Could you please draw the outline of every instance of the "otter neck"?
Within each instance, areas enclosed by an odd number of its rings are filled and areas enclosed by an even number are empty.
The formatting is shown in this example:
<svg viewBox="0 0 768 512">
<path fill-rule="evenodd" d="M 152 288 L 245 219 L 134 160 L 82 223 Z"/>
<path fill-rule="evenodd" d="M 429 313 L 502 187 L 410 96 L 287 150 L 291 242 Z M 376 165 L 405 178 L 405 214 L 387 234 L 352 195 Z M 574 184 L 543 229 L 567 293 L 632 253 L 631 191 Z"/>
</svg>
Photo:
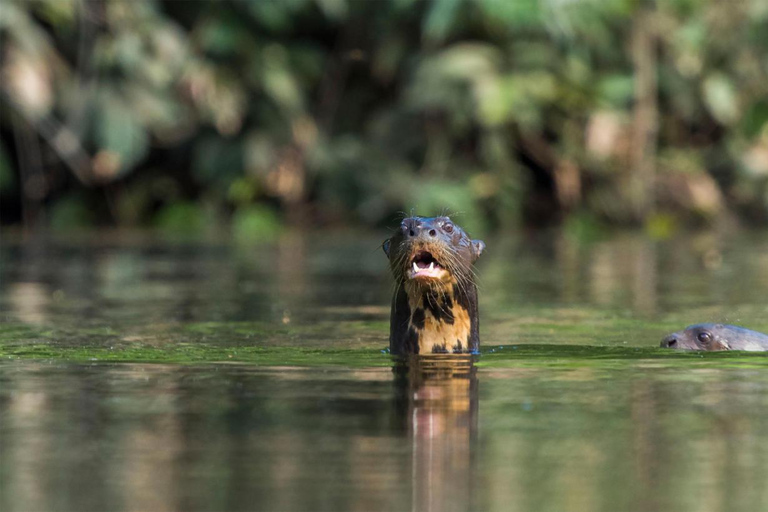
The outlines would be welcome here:
<svg viewBox="0 0 768 512">
<path fill-rule="evenodd" d="M 476 322 L 477 316 L 476 305 L 453 277 L 450 282 L 442 283 L 438 286 L 424 286 L 412 281 L 403 282 L 404 293 L 407 298 L 406 304 L 407 308 L 407 324 L 406 335 L 411 348 L 407 352 L 426 353 L 465 353 L 477 350 Z M 474 283 L 470 288 L 472 299 L 476 297 Z"/>
</svg>

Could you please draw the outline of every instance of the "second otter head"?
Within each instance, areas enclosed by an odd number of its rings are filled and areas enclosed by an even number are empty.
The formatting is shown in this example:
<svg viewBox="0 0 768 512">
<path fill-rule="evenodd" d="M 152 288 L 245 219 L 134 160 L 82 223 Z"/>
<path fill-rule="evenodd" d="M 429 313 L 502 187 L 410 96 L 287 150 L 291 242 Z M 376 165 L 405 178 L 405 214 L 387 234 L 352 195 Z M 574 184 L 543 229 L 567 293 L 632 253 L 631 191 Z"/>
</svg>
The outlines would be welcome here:
<svg viewBox="0 0 768 512">
<path fill-rule="evenodd" d="M 715 351 L 730 350 L 730 345 L 728 341 L 729 327 L 721 324 L 697 324 L 689 326 L 685 329 L 671 334 L 664 338 L 659 345 L 663 348 L 671 348 L 679 350 L 694 350 Z"/>
<path fill-rule="evenodd" d="M 403 220 L 396 233 L 382 245 L 390 261 L 390 266 L 396 281 L 409 284 L 416 288 L 439 288 L 451 283 L 464 284 L 473 281 L 472 265 L 485 248 L 484 242 L 472 239 L 447 216 L 430 218 L 420 217 L 410 217 Z"/>
<path fill-rule="evenodd" d="M 755 351 L 768 351 L 768 335 L 741 327 L 732 325 L 723 324 L 703 323 L 689 326 L 683 330 L 670 334 L 663 339 L 659 345 L 663 348 L 671 348 L 681 350 L 721 351 L 732 350 Z"/>
</svg>

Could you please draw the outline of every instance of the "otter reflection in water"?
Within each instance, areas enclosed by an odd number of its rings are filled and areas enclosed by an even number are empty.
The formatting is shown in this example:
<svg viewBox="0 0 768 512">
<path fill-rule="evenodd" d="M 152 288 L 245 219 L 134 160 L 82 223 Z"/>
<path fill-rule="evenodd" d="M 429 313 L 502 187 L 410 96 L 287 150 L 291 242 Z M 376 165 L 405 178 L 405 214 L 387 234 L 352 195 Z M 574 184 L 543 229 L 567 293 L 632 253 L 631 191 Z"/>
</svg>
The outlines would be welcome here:
<svg viewBox="0 0 768 512">
<path fill-rule="evenodd" d="M 397 415 L 411 441 L 411 481 L 413 486 L 412 511 L 452 511 L 477 509 L 473 493 L 474 481 L 476 473 L 474 450 L 476 442 L 478 414 L 478 384 L 472 355 L 449 355 L 433 354 L 420 356 L 416 355 L 399 360 L 393 370 L 395 375 L 395 394 Z"/>
</svg>

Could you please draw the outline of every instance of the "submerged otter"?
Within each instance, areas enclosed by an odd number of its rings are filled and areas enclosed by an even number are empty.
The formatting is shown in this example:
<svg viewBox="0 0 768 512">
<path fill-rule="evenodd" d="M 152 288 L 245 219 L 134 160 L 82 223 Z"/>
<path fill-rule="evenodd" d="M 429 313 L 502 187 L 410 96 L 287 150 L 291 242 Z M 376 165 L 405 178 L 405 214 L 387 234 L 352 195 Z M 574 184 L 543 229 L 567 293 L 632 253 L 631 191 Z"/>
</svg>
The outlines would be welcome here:
<svg viewBox="0 0 768 512">
<path fill-rule="evenodd" d="M 396 234 L 384 242 L 383 248 L 390 261 L 390 266 L 396 282 L 396 289 L 392 302 L 390 329 L 390 351 L 394 354 L 445 353 L 473 353 L 479 349 L 479 329 L 476 287 L 472 265 L 486 246 L 481 240 L 473 240 L 447 217 L 411 217 L 403 220 Z"/>
<path fill-rule="evenodd" d="M 731 325 L 715 324 L 696 324 L 688 327 L 684 330 L 669 335 L 662 340 L 660 346 L 664 348 L 671 348 L 685 350 L 722 351 L 727 350 L 768 351 L 768 335 L 741 327 Z"/>
</svg>

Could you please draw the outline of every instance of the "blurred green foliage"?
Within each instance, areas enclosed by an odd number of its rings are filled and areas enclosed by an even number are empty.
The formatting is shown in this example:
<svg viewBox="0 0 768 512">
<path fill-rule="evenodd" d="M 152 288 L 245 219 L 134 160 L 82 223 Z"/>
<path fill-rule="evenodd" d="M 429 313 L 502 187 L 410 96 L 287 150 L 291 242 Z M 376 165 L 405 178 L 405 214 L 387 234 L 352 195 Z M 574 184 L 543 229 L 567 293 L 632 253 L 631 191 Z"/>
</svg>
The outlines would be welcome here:
<svg viewBox="0 0 768 512">
<path fill-rule="evenodd" d="M 205 211 L 193 202 L 176 202 L 165 205 L 158 212 L 155 218 L 156 227 L 170 234 L 175 234 L 195 236 L 203 234 L 206 230 L 208 223 L 206 218 Z"/>
<path fill-rule="evenodd" d="M 232 217 L 232 229 L 234 237 L 242 241 L 251 242 L 257 242 L 274 240 L 278 236 L 280 229 L 280 221 L 276 214 L 269 208 L 263 205 L 251 205 L 237 210 Z"/>
<path fill-rule="evenodd" d="M 50 208 L 50 225 L 52 229 L 59 230 L 68 231 L 87 228 L 92 225 L 94 221 L 93 214 L 87 206 L 86 200 L 81 195 L 71 194 L 56 201 Z"/>
<path fill-rule="evenodd" d="M 281 222 L 392 224 L 398 211 L 430 214 L 448 210 L 472 231 L 573 218 L 569 225 L 585 227 L 585 218 L 602 223 L 649 221 L 652 232 L 687 221 L 713 221 L 729 211 L 759 222 L 768 218 L 768 4 L 763 0 L 661 0 L 642 2 L 634 0 L 467 0 L 366 2 L 346 0 L 125 1 L 5 0 L 0 21 L 3 84 L 0 159 L 0 192 L 5 200 L 4 221 L 34 218 L 30 212 L 48 210 L 53 227 L 102 220 L 120 226 L 153 225 L 166 230 L 199 234 L 224 219 L 242 239 L 274 236 Z M 633 210 L 632 181 L 648 161 L 654 173 L 644 175 L 652 207 L 640 216 Z M 652 101 L 642 98 L 638 79 L 649 72 L 656 91 Z M 108 198 L 107 217 L 82 211 Z M 643 141 L 652 140 L 649 154 L 637 156 Z"/>
</svg>

